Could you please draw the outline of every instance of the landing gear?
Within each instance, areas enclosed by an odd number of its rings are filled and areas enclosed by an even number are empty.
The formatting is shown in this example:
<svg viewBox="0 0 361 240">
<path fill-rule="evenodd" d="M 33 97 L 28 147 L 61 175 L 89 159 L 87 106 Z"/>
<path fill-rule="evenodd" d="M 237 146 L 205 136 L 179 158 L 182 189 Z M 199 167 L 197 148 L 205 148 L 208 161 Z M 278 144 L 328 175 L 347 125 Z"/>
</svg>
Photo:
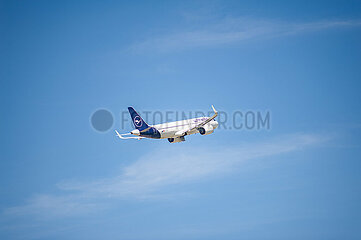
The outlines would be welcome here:
<svg viewBox="0 0 361 240">
<path fill-rule="evenodd" d="M 180 136 L 182 137 L 170 138 L 168 138 L 168 141 L 171 143 L 176 143 L 185 141 L 185 140 L 184 136 Z"/>
</svg>

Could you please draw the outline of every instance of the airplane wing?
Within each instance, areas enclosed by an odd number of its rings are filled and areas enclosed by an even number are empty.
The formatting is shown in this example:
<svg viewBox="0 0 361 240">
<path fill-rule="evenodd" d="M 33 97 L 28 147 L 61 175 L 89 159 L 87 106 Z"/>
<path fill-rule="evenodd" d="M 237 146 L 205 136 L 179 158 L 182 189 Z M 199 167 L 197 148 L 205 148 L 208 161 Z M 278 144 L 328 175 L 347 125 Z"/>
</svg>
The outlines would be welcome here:
<svg viewBox="0 0 361 240">
<path fill-rule="evenodd" d="M 176 133 L 176 135 L 180 136 L 184 136 L 199 128 L 200 127 L 204 126 L 205 125 L 211 121 L 218 116 L 218 112 L 215 109 L 213 105 L 211 106 L 215 114 L 211 117 L 204 121 L 198 124 L 194 127 L 187 130 L 183 130 Z"/>
<path fill-rule="evenodd" d="M 139 140 L 145 138 L 143 137 L 139 137 L 141 136 L 135 137 L 125 137 L 123 136 L 132 135 L 130 133 L 124 134 L 119 134 L 119 133 L 116 129 L 115 131 L 117 135 L 120 139 L 138 139 Z"/>
</svg>

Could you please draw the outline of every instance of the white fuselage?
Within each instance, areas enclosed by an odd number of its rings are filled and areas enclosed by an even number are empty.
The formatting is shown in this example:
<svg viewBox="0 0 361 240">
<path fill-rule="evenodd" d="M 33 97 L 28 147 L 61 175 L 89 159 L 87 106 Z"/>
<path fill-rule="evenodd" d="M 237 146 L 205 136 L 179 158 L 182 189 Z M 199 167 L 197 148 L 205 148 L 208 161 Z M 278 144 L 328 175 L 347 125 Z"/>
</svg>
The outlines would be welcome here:
<svg viewBox="0 0 361 240">
<path fill-rule="evenodd" d="M 185 131 L 194 127 L 200 123 L 208 119 L 208 117 L 198 117 L 200 118 L 196 118 L 178 121 L 165 123 L 154 125 L 151 126 L 155 128 L 159 131 L 161 135 L 161 139 L 168 138 L 174 138 L 179 137 L 175 134 L 184 131 Z M 214 120 L 213 120 L 203 126 L 205 128 L 209 130 L 211 130 L 211 132 L 218 127 L 218 122 Z M 196 129 L 187 134 L 188 135 L 194 134 L 200 132 Z"/>
</svg>

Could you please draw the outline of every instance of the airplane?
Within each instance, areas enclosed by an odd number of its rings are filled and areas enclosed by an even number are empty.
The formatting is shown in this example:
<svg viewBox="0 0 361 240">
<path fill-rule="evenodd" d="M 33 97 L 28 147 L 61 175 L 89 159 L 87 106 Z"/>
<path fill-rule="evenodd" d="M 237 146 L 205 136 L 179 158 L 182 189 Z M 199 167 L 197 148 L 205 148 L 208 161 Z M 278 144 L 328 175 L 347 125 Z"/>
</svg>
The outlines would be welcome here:
<svg viewBox="0 0 361 240">
<path fill-rule="evenodd" d="M 195 118 L 184 120 L 153 125 L 148 125 L 141 117 L 132 107 L 128 107 L 128 109 L 132 119 L 132 121 L 136 129 L 132 130 L 130 133 L 120 134 L 116 129 L 115 131 L 117 135 L 120 139 L 137 139 L 139 140 L 144 138 L 157 139 L 165 139 L 167 138 L 170 143 L 174 143 L 181 142 L 185 141 L 185 136 L 198 133 L 202 135 L 208 135 L 214 132 L 214 131 L 218 126 L 218 122 L 214 119 L 219 115 L 212 104 L 212 108 L 214 112 L 214 115 L 210 117 L 203 117 Z M 135 136 L 128 136 L 133 135 Z"/>
</svg>

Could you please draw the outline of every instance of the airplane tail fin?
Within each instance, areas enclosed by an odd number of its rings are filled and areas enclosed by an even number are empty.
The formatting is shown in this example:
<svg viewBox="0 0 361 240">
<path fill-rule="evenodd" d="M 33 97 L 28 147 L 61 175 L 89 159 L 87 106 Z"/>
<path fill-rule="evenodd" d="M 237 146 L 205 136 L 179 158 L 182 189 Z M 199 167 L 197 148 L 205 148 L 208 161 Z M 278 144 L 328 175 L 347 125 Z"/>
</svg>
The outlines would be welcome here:
<svg viewBox="0 0 361 240">
<path fill-rule="evenodd" d="M 128 107 L 129 112 L 131 116 L 133 123 L 136 129 L 139 129 L 137 130 L 141 131 L 149 127 L 148 125 L 140 116 L 132 107 Z"/>
</svg>

